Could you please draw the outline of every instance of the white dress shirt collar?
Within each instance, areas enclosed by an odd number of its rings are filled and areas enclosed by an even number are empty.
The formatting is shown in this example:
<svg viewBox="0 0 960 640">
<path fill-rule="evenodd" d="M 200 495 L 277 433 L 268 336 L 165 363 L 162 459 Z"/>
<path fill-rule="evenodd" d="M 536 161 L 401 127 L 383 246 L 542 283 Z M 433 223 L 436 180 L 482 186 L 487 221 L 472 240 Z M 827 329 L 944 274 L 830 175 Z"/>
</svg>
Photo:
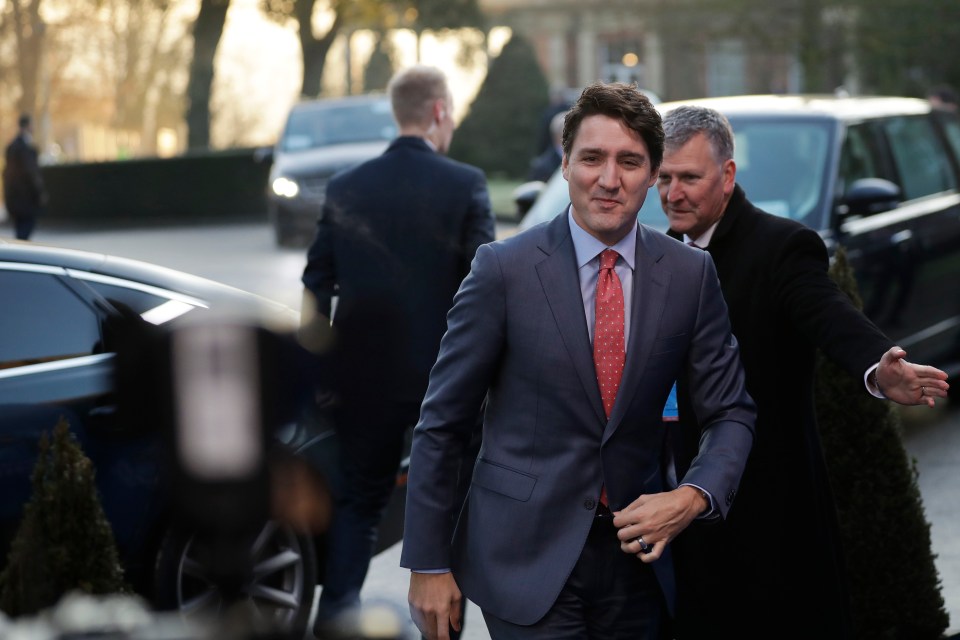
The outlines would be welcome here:
<svg viewBox="0 0 960 640">
<path fill-rule="evenodd" d="M 709 227 L 700 237 L 694 240 L 684 233 L 683 241 L 688 244 L 693 241 L 700 249 L 706 249 L 709 245 L 713 235 L 720 221 L 719 219 L 714 224 Z"/>
</svg>

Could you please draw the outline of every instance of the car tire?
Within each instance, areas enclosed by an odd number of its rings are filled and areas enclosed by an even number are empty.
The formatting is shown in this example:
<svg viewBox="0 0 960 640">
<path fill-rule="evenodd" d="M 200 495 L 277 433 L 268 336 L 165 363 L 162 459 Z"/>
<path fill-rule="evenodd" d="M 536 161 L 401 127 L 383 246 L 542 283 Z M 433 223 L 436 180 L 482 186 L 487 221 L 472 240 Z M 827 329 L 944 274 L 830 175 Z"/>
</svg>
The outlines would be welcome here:
<svg viewBox="0 0 960 640">
<path fill-rule="evenodd" d="M 256 618 L 293 637 L 302 637 L 306 632 L 317 583 L 316 553 L 312 539 L 274 521 L 269 521 L 264 525 L 249 551 L 254 560 L 253 577 L 242 589 L 242 601 L 255 611 Z M 204 545 L 191 533 L 171 528 L 163 538 L 157 554 L 154 576 L 154 605 L 161 610 L 177 610 L 187 619 L 195 615 L 206 616 L 219 611 L 224 602 L 223 595 L 210 576 L 209 545 Z"/>
</svg>

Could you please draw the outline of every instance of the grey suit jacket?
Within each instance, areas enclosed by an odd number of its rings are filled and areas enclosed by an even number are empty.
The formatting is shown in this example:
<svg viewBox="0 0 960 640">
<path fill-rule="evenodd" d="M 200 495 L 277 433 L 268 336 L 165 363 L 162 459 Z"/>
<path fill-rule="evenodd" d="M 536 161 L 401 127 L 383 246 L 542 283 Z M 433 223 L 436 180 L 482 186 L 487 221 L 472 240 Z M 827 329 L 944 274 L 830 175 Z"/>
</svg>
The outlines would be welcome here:
<svg viewBox="0 0 960 640">
<path fill-rule="evenodd" d="M 723 517 L 733 499 L 753 438 L 754 404 L 745 391 L 737 344 L 731 334 L 726 309 L 710 256 L 645 227 L 639 227 L 631 327 L 623 379 L 610 419 L 605 419 L 594 367 L 567 216 L 563 216 L 506 240 L 481 246 L 456 297 L 414 436 L 409 479 L 402 566 L 422 570 L 451 568 L 463 593 L 485 611 L 519 625 L 536 623 L 551 607 L 575 565 L 590 529 L 601 488 L 605 484 L 611 509 L 619 510 L 641 495 L 667 490 L 662 462 L 666 434 L 660 413 L 673 383 L 685 369 L 693 383 L 697 415 L 705 429 L 700 453 L 684 479 L 711 492 Z M 483 442 L 468 497 L 456 525 L 456 472 L 484 398 Z M 675 588 L 670 552 L 653 565 L 671 609 Z"/>
</svg>

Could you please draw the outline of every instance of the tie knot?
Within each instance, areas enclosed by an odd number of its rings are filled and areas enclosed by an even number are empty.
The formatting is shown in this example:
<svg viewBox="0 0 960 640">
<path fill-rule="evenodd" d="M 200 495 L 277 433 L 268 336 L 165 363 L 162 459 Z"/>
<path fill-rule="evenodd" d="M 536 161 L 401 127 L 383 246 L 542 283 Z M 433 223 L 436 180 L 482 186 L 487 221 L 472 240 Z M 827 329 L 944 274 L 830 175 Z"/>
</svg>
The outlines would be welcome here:
<svg viewBox="0 0 960 640">
<path fill-rule="evenodd" d="M 600 255 L 600 269 L 613 269 L 619 256 L 617 252 L 611 249 L 605 249 Z"/>
</svg>

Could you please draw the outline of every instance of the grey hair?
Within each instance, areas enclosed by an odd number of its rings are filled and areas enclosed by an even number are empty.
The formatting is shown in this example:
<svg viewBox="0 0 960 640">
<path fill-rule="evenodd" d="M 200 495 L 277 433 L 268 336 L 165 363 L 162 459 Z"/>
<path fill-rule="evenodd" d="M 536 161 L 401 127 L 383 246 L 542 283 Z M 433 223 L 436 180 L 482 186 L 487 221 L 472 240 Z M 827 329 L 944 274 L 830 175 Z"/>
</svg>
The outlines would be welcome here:
<svg viewBox="0 0 960 640">
<path fill-rule="evenodd" d="M 388 83 L 387 91 L 390 97 L 394 117 L 400 126 L 415 125 L 425 126 L 431 121 L 433 104 L 437 99 L 444 100 L 450 109 L 450 94 L 445 75 L 437 68 L 425 65 L 415 65 L 397 72 Z"/>
<path fill-rule="evenodd" d="M 674 109 L 665 115 L 663 119 L 663 126 L 665 137 L 665 147 L 672 149 L 681 147 L 697 134 L 702 133 L 708 140 L 718 160 L 722 162 L 734 158 L 734 137 L 731 125 L 725 116 L 716 110 L 700 106 L 684 105 Z"/>
</svg>

